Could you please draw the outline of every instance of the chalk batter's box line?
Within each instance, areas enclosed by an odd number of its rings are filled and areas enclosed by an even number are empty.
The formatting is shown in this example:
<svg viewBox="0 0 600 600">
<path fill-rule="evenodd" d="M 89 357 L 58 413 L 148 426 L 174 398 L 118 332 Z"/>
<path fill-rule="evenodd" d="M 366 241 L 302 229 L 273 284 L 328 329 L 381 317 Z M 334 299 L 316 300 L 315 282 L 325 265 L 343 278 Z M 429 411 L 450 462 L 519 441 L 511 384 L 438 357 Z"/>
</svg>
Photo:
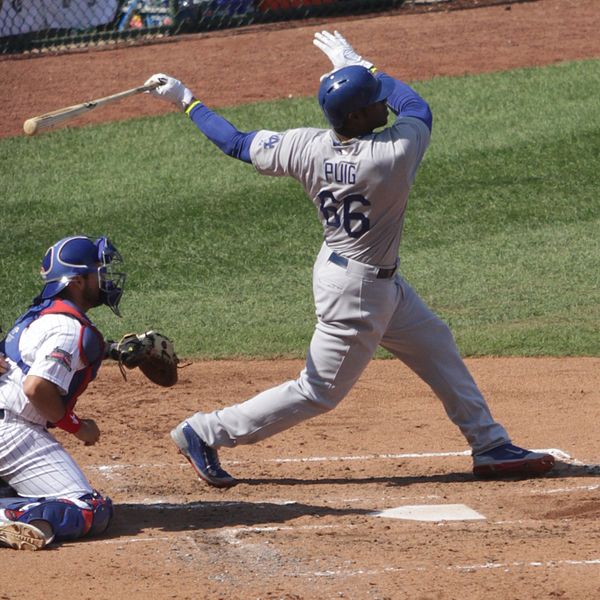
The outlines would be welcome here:
<svg viewBox="0 0 600 600">
<path fill-rule="evenodd" d="M 452 451 L 448 452 L 412 453 L 359 455 L 341 456 L 325 456 L 277 458 L 263 459 L 259 462 L 280 464 L 293 463 L 330 462 L 343 462 L 377 460 L 420 459 L 471 456 L 471 451 Z M 137 465 L 124 463 L 116 463 L 112 465 L 92 465 L 86 468 L 97 470 L 101 472 L 109 472 L 115 470 L 133 468 L 172 468 L 173 464 L 167 463 L 141 464 Z M 559 449 L 536 449 L 535 452 L 550 453 L 557 459 L 592 468 L 599 467 L 600 465 L 589 465 L 572 459 L 569 454 Z M 240 465 L 258 462 L 255 460 L 235 460 L 231 461 L 223 460 L 222 464 L 233 465 Z M 180 462 L 179 466 L 187 466 L 188 462 Z"/>
<path fill-rule="evenodd" d="M 429 566 L 399 567 L 388 567 L 381 569 L 360 569 L 352 571 L 325 571 L 307 572 L 299 574 L 300 577 L 341 577 L 366 576 L 382 575 L 388 573 L 419 571 L 424 572 L 434 570 L 468 572 L 489 569 L 500 569 L 506 572 L 517 569 L 530 568 L 554 568 L 564 566 L 600 566 L 600 559 L 580 560 L 574 560 L 564 559 L 562 560 L 538 561 L 516 561 L 505 563 L 490 562 L 481 564 L 463 565 Z"/>
</svg>

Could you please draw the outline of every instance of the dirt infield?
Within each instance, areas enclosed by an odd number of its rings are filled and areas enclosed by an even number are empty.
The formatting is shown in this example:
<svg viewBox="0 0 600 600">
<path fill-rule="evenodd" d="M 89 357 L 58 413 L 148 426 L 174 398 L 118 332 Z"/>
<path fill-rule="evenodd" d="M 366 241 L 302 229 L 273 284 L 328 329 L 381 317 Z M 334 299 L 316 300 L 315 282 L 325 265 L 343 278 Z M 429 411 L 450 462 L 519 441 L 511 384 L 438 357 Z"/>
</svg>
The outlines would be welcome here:
<svg viewBox="0 0 600 600">
<path fill-rule="evenodd" d="M 600 440 L 600 358 L 469 359 L 468 363 L 498 419 L 507 427 L 516 443 L 551 450 L 560 460 L 556 471 L 548 478 L 502 482 L 474 481 L 467 446 L 429 389 L 397 360 L 372 362 L 352 393 L 335 411 L 262 443 L 221 453 L 225 467 L 242 481 L 228 492 L 203 486 L 169 441 L 168 430 L 191 412 L 225 406 L 297 375 L 301 361 L 197 362 L 182 370 L 180 384 L 166 391 L 147 383 L 134 371 L 125 383 L 117 368 L 105 367 L 79 404 L 81 416 L 96 418 L 104 434 L 99 445 L 85 448 L 66 434 L 58 433 L 98 489 L 113 497 L 117 514 L 109 534 L 99 539 L 61 545 L 39 554 L 1 550 L 0 599 L 92 598 L 215 599 L 469 599 L 587 599 L 600 597 Z M 318 76 L 328 65 L 311 43 L 314 30 L 339 28 L 366 55 L 384 69 L 410 80 L 495 70 L 600 56 L 598 0 L 542 0 L 535 2 L 458 11 L 383 16 L 262 30 L 256 27 L 241 35 L 190 36 L 178 42 L 118 50 L 0 61 L 1 136 L 20 135 L 22 122 L 32 115 L 142 84 L 151 73 L 162 71 L 181 77 L 212 107 L 313 92 Z M 77 124 L 155 114 L 166 109 L 161 103 L 140 98 L 95 112 Z M 437 505 L 434 521 L 407 519 L 374 516 L 378 510 Z M 474 520 L 452 520 L 443 511 L 457 504 L 476 512 Z"/>
<path fill-rule="evenodd" d="M 271 384 L 294 377 L 303 364 L 299 361 L 276 361 L 196 363 L 182 370 L 179 386 L 167 392 L 148 384 L 134 371 L 125 383 L 116 367 L 106 367 L 81 402 L 80 414 L 96 418 L 104 432 L 100 445 L 86 448 L 58 432 L 95 484 L 116 502 L 116 518 L 108 536 L 36 553 L 0 551 L 6 568 L 0 573 L 0 599 L 49 598 L 262 599 L 470 599 L 592 599 L 600 596 L 600 467 L 587 466 L 599 461 L 597 426 L 600 416 L 600 358 L 562 359 L 477 359 L 467 361 L 499 420 L 509 428 L 516 442 L 553 450 L 562 459 L 553 476 L 541 479 L 503 482 L 477 482 L 470 474 L 471 462 L 463 438 L 448 421 L 439 402 L 420 380 L 397 361 L 376 361 L 370 365 L 349 397 L 334 411 L 261 444 L 221 452 L 222 462 L 242 482 L 228 492 L 202 485 L 168 439 L 172 425 L 198 409 L 212 409 L 249 396 Z M 437 511 L 461 504 L 482 515 L 482 519 L 433 522 L 376 517 L 374 511 L 419 505 L 438 506 Z M 34 588 L 22 577 L 36 575 Z"/>
</svg>

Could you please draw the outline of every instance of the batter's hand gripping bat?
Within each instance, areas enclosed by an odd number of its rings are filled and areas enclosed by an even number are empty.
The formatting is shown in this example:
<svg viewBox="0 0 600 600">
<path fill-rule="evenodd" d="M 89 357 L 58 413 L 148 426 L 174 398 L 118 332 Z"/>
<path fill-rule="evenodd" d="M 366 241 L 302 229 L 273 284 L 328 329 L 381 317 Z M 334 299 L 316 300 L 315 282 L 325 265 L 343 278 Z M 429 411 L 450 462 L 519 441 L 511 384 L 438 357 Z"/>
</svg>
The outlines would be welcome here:
<svg viewBox="0 0 600 600">
<path fill-rule="evenodd" d="M 120 92 L 112 95 L 71 106 L 62 108 L 42 115 L 33 117 L 25 121 L 23 127 L 25 133 L 30 136 L 35 134 L 41 130 L 50 128 L 60 123 L 74 118 L 98 107 L 120 100 L 129 96 L 145 92 L 157 88 L 159 83 L 141 86 Z"/>
</svg>

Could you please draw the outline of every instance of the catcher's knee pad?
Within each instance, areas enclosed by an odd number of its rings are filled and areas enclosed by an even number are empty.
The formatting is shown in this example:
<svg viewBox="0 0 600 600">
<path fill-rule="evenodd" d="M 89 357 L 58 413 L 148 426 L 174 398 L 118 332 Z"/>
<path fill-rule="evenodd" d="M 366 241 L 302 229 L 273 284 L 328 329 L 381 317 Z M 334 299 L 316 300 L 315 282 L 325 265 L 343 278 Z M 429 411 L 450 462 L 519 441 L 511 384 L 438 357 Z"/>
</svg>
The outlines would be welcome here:
<svg viewBox="0 0 600 600">
<path fill-rule="evenodd" d="M 90 535 L 97 535 L 104 532 L 108 527 L 114 513 L 112 501 L 109 497 L 104 497 L 95 491 L 93 493 L 80 497 L 80 499 L 87 503 L 92 513 L 92 518 L 90 527 L 87 533 Z"/>
<path fill-rule="evenodd" d="M 87 494 L 75 500 L 63 499 L 38 500 L 34 501 L 28 500 L 16 502 L 7 507 L 5 514 L 13 520 L 29 523 L 38 520 L 45 520 L 51 525 L 56 540 L 70 540 L 79 538 L 87 534 L 95 534 L 103 532 L 107 528 L 113 514 L 112 501 L 108 498 L 104 498 L 96 492 L 92 494 Z"/>
</svg>

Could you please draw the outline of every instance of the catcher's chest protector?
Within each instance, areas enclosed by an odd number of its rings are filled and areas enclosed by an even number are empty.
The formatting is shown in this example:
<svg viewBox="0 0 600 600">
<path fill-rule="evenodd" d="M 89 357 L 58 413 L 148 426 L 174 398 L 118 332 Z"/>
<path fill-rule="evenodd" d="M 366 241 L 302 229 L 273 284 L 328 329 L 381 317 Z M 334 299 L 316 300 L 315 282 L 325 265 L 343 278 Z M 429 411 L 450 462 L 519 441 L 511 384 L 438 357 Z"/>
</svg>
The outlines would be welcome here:
<svg viewBox="0 0 600 600">
<path fill-rule="evenodd" d="M 68 407 L 72 408 L 79 396 L 84 392 L 88 385 L 96 376 L 104 355 L 104 340 L 102 335 L 85 315 L 71 303 L 60 299 L 50 299 L 32 307 L 18 318 L 6 337 L 0 344 L 0 350 L 18 366 L 26 375 L 30 368 L 22 359 L 19 347 L 19 342 L 22 334 L 33 321 L 46 314 L 65 314 L 78 320 L 82 325 L 79 342 L 79 349 L 86 368 L 76 373 L 73 378 L 67 394 L 64 398 Z"/>
</svg>

